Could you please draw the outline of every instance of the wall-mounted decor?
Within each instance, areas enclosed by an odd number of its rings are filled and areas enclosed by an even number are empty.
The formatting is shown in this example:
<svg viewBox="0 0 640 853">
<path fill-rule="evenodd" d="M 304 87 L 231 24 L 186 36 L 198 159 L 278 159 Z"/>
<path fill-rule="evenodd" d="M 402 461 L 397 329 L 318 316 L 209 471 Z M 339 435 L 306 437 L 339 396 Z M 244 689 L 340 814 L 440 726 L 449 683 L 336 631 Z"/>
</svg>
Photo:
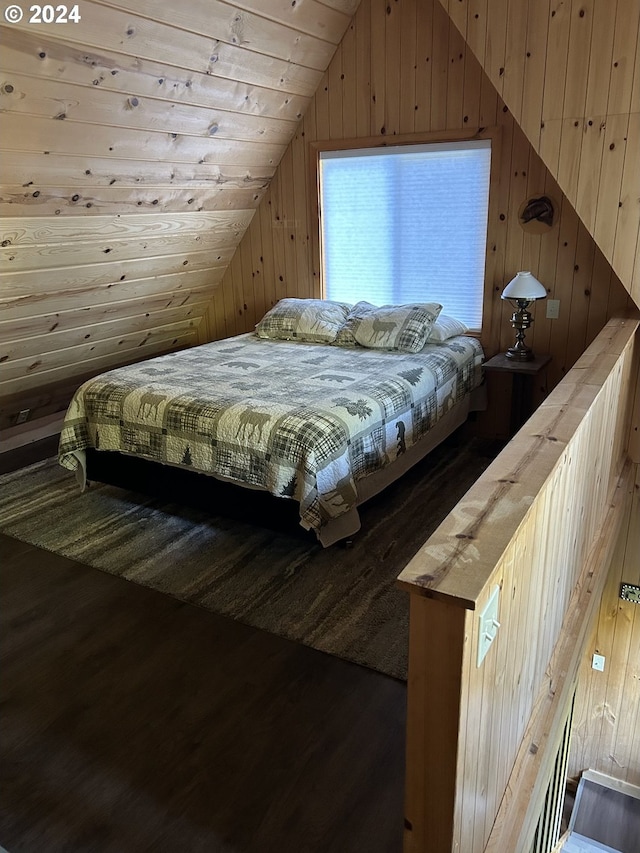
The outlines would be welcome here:
<svg viewBox="0 0 640 853">
<path fill-rule="evenodd" d="M 552 199 L 546 195 L 531 197 L 522 204 L 519 210 L 519 220 L 520 224 L 525 231 L 535 234 L 541 234 L 551 229 L 553 225 L 556 206 Z"/>
</svg>

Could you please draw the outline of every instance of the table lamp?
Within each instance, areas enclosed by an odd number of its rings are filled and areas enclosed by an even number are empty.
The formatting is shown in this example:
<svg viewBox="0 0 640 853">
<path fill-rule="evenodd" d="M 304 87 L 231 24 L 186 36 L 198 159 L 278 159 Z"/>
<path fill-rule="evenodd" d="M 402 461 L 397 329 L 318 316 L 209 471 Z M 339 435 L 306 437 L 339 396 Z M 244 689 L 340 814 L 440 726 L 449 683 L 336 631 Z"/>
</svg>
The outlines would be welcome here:
<svg viewBox="0 0 640 853">
<path fill-rule="evenodd" d="M 528 271 L 520 271 L 509 283 L 501 294 L 501 298 L 510 301 L 515 309 L 511 318 L 511 323 L 516 331 L 516 340 L 513 346 L 506 351 L 506 356 L 517 361 L 528 361 L 534 358 L 533 352 L 525 343 L 525 330 L 529 328 L 533 321 L 533 317 L 527 309 L 531 302 L 539 299 L 546 298 L 547 294 L 545 287 Z"/>
</svg>

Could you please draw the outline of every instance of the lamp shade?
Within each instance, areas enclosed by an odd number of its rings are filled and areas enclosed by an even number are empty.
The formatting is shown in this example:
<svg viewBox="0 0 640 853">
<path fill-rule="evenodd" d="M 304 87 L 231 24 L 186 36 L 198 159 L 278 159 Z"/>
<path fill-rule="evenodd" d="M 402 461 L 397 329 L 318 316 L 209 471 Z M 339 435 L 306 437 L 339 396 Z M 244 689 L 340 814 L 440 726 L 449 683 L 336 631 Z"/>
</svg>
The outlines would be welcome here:
<svg viewBox="0 0 640 853">
<path fill-rule="evenodd" d="M 546 298 L 547 292 L 544 286 L 532 275 L 530 271 L 520 271 L 516 275 L 505 288 L 501 295 L 501 299 L 508 299 L 532 301 L 539 299 Z"/>
</svg>

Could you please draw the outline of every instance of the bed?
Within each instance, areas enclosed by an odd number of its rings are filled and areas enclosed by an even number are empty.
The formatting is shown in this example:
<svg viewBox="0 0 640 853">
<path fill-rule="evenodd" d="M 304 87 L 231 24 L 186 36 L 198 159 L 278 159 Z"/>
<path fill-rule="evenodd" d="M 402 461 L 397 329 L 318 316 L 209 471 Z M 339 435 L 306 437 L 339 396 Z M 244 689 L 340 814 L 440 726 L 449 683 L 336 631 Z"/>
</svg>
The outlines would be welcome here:
<svg viewBox="0 0 640 853">
<path fill-rule="evenodd" d="M 300 525 L 314 532 L 324 547 L 353 535 L 360 527 L 358 506 L 400 476 L 464 422 L 471 410 L 482 407 L 481 379 L 482 347 L 474 337 L 454 334 L 441 341 L 425 343 L 416 353 L 361 345 L 354 341 L 337 347 L 334 334 L 329 341 L 261 334 L 257 331 L 173 353 L 110 371 L 84 383 L 73 397 L 64 420 L 59 447 L 59 464 L 75 471 L 83 488 L 86 482 L 87 450 L 110 451 L 209 474 L 215 477 L 298 502 Z M 379 322 L 373 334 L 384 343 Z M 345 319 L 350 307 L 340 311 Z"/>
</svg>

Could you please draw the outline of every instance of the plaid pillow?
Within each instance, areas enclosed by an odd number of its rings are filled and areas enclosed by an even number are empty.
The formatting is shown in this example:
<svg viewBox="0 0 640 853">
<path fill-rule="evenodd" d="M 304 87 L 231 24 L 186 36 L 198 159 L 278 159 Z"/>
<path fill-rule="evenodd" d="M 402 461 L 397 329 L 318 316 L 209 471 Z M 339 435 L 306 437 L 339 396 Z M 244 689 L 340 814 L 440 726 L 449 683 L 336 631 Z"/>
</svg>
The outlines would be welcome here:
<svg viewBox="0 0 640 853">
<path fill-rule="evenodd" d="M 360 301 L 350 309 L 346 320 L 339 330 L 334 343 L 339 346 L 358 346 L 355 336 L 355 331 L 366 314 L 379 309 L 375 306 L 365 301 Z"/>
<path fill-rule="evenodd" d="M 259 337 L 284 340 L 296 340 L 310 342 L 331 343 L 335 340 L 337 332 L 346 320 L 349 307 L 346 303 L 342 303 L 316 299 L 284 298 L 268 311 L 256 326 L 256 332 Z"/>
<path fill-rule="evenodd" d="M 443 342 L 450 338 L 458 335 L 462 335 L 469 331 L 468 327 L 461 321 L 446 315 L 440 314 L 431 329 L 428 339 L 428 343 L 434 343 Z"/>
<path fill-rule="evenodd" d="M 364 347 L 396 350 L 409 353 L 419 352 L 425 345 L 432 327 L 441 311 L 442 306 L 436 303 L 426 303 L 398 306 L 385 306 L 365 314 L 355 330 L 356 341 Z"/>
</svg>

